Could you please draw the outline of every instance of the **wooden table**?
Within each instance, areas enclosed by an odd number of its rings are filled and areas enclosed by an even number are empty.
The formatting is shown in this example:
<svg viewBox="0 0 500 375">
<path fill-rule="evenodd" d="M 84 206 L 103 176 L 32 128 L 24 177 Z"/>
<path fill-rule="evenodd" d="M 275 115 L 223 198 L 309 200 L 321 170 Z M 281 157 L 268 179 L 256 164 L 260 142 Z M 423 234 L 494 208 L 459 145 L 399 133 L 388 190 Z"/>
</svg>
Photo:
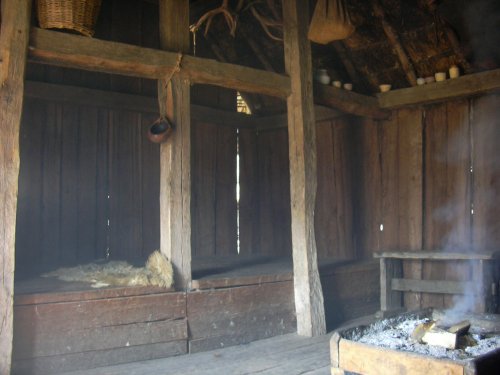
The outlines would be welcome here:
<svg viewBox="0 0 500 375">
<path fill-rule="evenodd" d="M 416 292 L 446 294 L 458 294 L 471 293 L 480 296 L 474 312 L 495 312 L 498 302 L 499 262 L 500 252 L 476 253 L 425 251 L 409 251 L 407 252 L 387 252 L 375 253 L 374 257 L 380 259 L 380 284 L 381 288 L 380 305 L 380 316 L 387 316 L 394 312 L 403 310 L 403 292 Z M 470 262 L 472 269 L 472 276 L 470 281 L 431 280 L 409 279 L 403 277 L 403 260 L 440 261 L 459 261 Z"/>
</svg>

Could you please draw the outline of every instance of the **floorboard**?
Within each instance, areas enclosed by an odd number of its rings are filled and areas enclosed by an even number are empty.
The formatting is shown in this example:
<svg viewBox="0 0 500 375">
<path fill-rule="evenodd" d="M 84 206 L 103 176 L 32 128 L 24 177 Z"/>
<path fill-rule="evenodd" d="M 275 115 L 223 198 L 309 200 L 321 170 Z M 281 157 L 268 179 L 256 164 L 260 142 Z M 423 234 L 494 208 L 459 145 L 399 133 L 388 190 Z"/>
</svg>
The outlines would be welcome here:
<svg viewBox="0 0 500 375">
<path fill-rule="evenodd" d="M 306 338 L 293 334 L 287 334 L 238 346 L 206 352 L 162 359 L 139 362 L 66 373 L 68 375 L 157 375 L 161 374 L 168 375 L 208 375 L 212 374 L 243 375 L 257 374 L 262 375 L 326 375 L 330 374 L 329 341 L 330 334 L 313 338 Z"/>
</svg>

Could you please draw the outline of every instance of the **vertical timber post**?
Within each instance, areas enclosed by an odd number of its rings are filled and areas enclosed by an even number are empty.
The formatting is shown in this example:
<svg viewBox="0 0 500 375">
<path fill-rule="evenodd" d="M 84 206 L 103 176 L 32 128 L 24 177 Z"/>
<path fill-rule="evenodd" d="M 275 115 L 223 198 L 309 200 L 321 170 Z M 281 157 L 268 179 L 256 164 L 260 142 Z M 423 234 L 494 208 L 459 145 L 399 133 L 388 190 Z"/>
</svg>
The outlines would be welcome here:
<svg viewBox="0 0 500 375">
<path fill-rule="evenodd" d="M 171 260 L 174 267 L 174 280 L 177 290 L 185 290 L 190 288 L 191 280 L 191 135 L 190 112 L 190 82 L 174 74 L 169 83 L 162 79 L 158 83 L 158 92 L 160 100 L 160 113 L 163 105 L 166 116 L 176 129 L 166 143 L 161 144 L 160 157 L 160 240 L 161 252 Z M 190 42 L 189 35 L 189 1 L 183 0 L 159 0 L 160 42 L 161 49 L 176 52 L 185 53 L 189 52 Z M 180 69 L 182 69 L 182 59 L 180 59 Z"/>
<path fill-rule="evenodd" d="M 287 98 L 288 118 L 292 232 L 294 288 L 298 335 L 315 336 L 326 333 L 325 317 L 323 296 L 317 264 L 317 253 L 314 226 L 314 213 L 317 183 L 315 118 L 313 102 L 311 48 L 307 35 L 309 20 L 309 1 L 299 0 L 286 0 L 282 1 L 283 11 L 285 63 L 286 72 L 291 77 L 291 95 Z"/>
<path fill-rule="evenodd" d="M 19 134 L 23 101 L 25 68 L 29 37 L 31 9 L 31 0 L 1 0 L 0 57 L 0 199 L 2 203 L 0 210 L 0 375 L 10 374 L 12 353 L 13 327 L 13 304 L 14 284 L 16 219 L 19 167 Z"/>
</svg>

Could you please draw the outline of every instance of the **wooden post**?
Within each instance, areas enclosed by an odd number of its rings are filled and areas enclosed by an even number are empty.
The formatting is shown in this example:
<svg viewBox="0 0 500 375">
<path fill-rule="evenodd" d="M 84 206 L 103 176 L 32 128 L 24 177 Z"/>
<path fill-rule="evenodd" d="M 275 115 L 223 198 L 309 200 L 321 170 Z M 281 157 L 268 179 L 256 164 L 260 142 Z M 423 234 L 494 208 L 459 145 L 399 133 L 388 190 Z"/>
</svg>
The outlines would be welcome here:
<svg viewBox="0 0 500 375">
<path fill-rule="evenodd" d="M 191 135 L 190 110 L 190 82 L 174 74 L 170 82 L 163 80 L 158 81 L 158 90 L 159 98 L 163 98 L 164 102 L 160 103 L 160 111 L 164 112 L 175 128 L 174 132 L 168 141 L 161 145 L 160 156 L 160 169 L 161 173 L 160 192 L 160 241 L 161 251 L 172 261 L 174 268 L 174 279 L 176 288 L 180 290 L 190 289 L 191 279 Z M 162 49 L 186 54 L 189 50 L 189 2 L 182 0 L 161 0 L 159 4 L 160 24 L 160 43 Z M 182 59 L 180 59 L 180 69 L 182 69 Z"/>
<path fill-rule="evenodd" d="M 0 197 L 1 201 L 0 228 L 0 375 L 10 374 L 13 334 L 13 304 L 14 282 L 15 246 L 16 218 L 19 168 L 19 133 L 23 101 L 24 79 L 29 35 L 31 8 L 31 0 L 1 0 L 1 7 L 2 20 L 0 34 L 0 182 Z"/>
<path fill-rule="evenodd" d="M 317 264 L 317 254 L 314 227 L 314 212 L 317 182 L 315 119 L 313 102 L 312 81 L 312 68 L 310 44 L 307 38 L 308 20 L 308 1 L 298 0 L 283 1 L 284 35 L 284 43 L 286 71 L 291 78 L 291 95 L 287 98 L 289 145 L 291 201 L 293 260 L 295 300 L 297 319 L 297 330 L 299 335 L 310 336 L 320 335 L 326 333 L 324 305 L 322 291 Z"/>
</svg>

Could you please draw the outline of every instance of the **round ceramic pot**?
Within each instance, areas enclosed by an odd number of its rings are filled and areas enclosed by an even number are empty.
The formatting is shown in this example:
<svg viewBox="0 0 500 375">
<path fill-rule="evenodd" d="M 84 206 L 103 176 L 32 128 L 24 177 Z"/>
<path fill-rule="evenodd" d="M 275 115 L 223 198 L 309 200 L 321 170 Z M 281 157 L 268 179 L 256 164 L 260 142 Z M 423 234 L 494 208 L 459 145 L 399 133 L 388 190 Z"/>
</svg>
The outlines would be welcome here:
<svg viewBox="0 0 500 375">
<path fill-rule="evenodd" d="M 327 85 L 329 84 L 331 79 L 326 69 L 318 69 L 316 72 L 314 77 L 316 81 L 322 84 Z"/>
</svg>

